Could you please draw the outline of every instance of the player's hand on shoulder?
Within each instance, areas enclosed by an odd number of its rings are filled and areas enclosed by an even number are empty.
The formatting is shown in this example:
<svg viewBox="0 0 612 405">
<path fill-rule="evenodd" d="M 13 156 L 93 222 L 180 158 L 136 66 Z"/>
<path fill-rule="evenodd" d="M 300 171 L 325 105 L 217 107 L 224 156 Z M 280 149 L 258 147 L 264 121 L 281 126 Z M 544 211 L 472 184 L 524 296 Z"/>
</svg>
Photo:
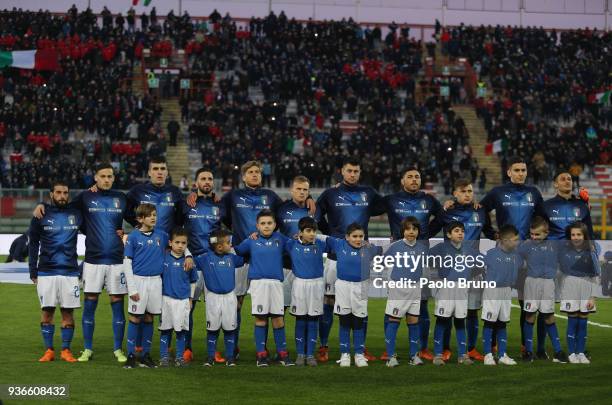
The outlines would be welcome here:
<svg viewBox="0 0 612 405">
<path fill-rule="evenodd" d="M 197 194 L 198 193 L 192 192 L 187 196 L 186 201 L 188 206 L 192 207 L 192 208 L 196 206 Z"/>
<path fill-rule="evenodd" d="M 88 189 L 89 191 L 94 193 L 98 192 L 98 189 L 96 184 L 95 184 Z"/>
<path fill-rule="evenodd" d="M 258 239 L 258 232 L 254 232 L 249 235 L 249 239 L 256 240 Z"/>
<path fill-rule="evenodd" d="M 37 278 L 36 277 L 32 277 L 31 279 L 34 285 L 35 284 L 36 286 L 37 282 Z"/>
<path fill-rule="evenodd" d="M 308 198 L 306 201 L 306 207 L 308 208 L 308 212 L 310 216 L 314 215 L 316 212 L 316 203 L 313 198 Z"/>
<path fill-rule="evenodd" d="M 117 236 L 123 239 L 123 238 L 125 235 L 125 233 L 123 229 L 117 229 L 116 232 Z"/>
<path fill-rule="evenodd" d="M 473 208 L 476 210 L 480 209 L 481 208 L 482 208 L 481 204 L 477 201 L 475 200 L 473 203 Z"/>
<path fill-rule="evenodd" d="M 220 203 L 221 201 L 221 197 L 220 197 L 215 193 L 212 194 L 213 197 L 213 201 L 216 203 Z"/>
<path fill-rule="evenodd" d="M 45 214 L 45 209 L 43 204 L 38 204 L 33 211 L 33 216 L 38 219 L 42 219 L 42 218 Z"/>
<path fill-rule="evenodd" d="M 194 262 L 192 257 L 188 257 L 185 259 L 184 266 L 184 271 L 188 272 L 194 268 Z"/>
<path fill-rule="evenodd" d="M 455 202 L 453 201 L 455 200 L 448 200 L 444 202 L 443 207 L 444 211 L 446 211 L 454 207 Z"/>
<path fill-rule="evenodd" d="M 130 299 L 131 299 L 136 302 L 138 302 L 140 299 L 139 293 L 134 293 L 136 294 L 130 295 Z"/>
</svg>

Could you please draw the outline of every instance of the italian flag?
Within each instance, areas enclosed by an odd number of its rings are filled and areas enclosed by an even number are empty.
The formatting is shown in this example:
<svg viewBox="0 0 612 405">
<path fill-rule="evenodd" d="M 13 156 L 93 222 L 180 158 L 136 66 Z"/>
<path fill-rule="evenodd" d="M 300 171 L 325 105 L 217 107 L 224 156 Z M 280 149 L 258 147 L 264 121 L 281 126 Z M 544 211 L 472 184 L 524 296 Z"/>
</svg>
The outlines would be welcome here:
<svg viewBox="0 0 612 405">
<path fill-rule="evenodd" d="M 599 104 L 608 104 L 610 101 L 610 96 L 612 92 L 611 90 L 609 90 L 604 92 L 598 93 L 595 95 L 596 99 Z"/>
<path fill-rule="evenodd" d="M 24 69 L 49 70 L 59 70 L 58 55 L 54 49 L 45 49 L 43 50 L 6 51 L 0 51 L 0 68 L 8 67 L 12 67 Z"/>
</svg>

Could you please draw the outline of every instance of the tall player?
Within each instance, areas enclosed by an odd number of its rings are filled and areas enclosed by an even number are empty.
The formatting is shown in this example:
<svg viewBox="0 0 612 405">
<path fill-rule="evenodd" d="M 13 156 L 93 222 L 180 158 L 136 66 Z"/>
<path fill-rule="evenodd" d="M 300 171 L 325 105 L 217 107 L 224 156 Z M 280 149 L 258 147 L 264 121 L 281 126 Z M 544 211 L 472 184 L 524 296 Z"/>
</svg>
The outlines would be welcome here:
<svg viewBox="0 0 612 405">
<path fill-rule="evenodd" d="M 586 201 L 572 194 L 573 186 L 572 178 L 569 172 L 565 171 L 561 171 L 557 173 L 553 179 L 553 186 L 557 190 L 557 194 L 552 198 L 545 201 L 543 205 L 545 213 L 549 223 L 549 230 L 548 239 L 555 240 L 560 240 L 565 239 L 565 231 L 570 224 L 579 221 L 585 224 L 589 233 L 589 238 L 592 240 L 594 236 L 588 200 Z"/>
<path fill-rule="evenodd" d="M 81 212 L 83 219 L 83 232 L 86 236 L 85 245 L 86 249 L 83 267 L 83 289 L 85 296 L 82 323 L 84 344 L 85 348 L 78 360 L 82 362 L 86 362 L 93 358 L 93 339 L 95 324 L 95 314 L 100 294 L 105 287 L 109 295 L 112 313 L 112 325 L 114 337 L 114 356 L 121 364 L 128 360 L 122 350 L 125 327 L 124 297 L 127 293 L 127 286 L 123 266 L 123 244 L 121 239 L 123 219 L 126 211 L 126 199 L 124 194 L 112 189 L 114 178 L 113 167 L 108 163 L 102 163 L 96 167 L 94 176 L 97 192 L 87 190 L 81 193 L 70 203 L 70 207 L 77 209 Z M 45 212 L 44 205 L 39 205 L 33 214 L 40 219 Z"/>
<path fill-rule="evenodd" d="M 348 225 L 355 223 L 362 227 L 367 239 L 368 231 L 368 224 L 370 217 L 380 215 L 385 212 L 385 206 L 383 198 L 372 187 L 359 185 L 361 169 L 359 160 L 351 157 L 344 161 L 341 171 L 343 181 L 339 186 L 330 188 L 323 192 L 317 200 L 317 210 L 321 216 L 322 230 L 328 224 L 328 235 L 340 239 L 344 239 Z M 335 282 L 337 278 L 336 257 L 332 252 L 328 257 L 325 263 L 325 291 L 324 312 L 321 320 L 319 334 L 321 342 L 317 359 L 322 362 L 328 361 L 328 337 L 332 328 L 335 292 Z M 368 360 L 376 359 L 365 351 L 365 355 Z M 364 320 L 367 329 L 367 315 Z"/>
<path fill-rule="evenodd" d="M 430 221 L 434 218 L 438 218 L 442 212 L 441 205 L 435 197 L 421 190 L 422 181 L 420 171 L 415 167 L 409 167 L 403 170 L 401 181 L 402 190 L 398 192 L 385 197 L 385 204 L 393 240 L 397 241 L 403 238 L 401 227 L 402 221 L 409 216 L 415 217 L 419 222 L 419 232 L 418 239 L 426 241 L 438 232 L 430 232 Z M 421 300 L 419 320 L 420 338 L 420 357 L 431 361 L 434 357 L 428 349 L 428 341 L 430 322 L 427 300 L 430 296 L 429 289 L 424 289 Z M 383 353 L 381 360 L 389 360 L 387 353 Z M 388 316 L 384 316 L 385 330 L 388 325 Z"/>
<path fill-rule="evenodd" d="M 68 207 L 69 191 L 67 184 L 57 181 L 52 184 L 50 196 L 51 204 L 46 206 L 45 214 L 41 219 L 32 218 L 30 228 L 29 262 L 30 278 L 37 286 L 37 292 L 42 310 L 41 323 L 41 331 L 46 349 L 45 353 L 38 361 L 43 362 L 53 361 L 55 357 L 53 341 L 55 328 L 54 321 L 55 308 L 59 305 L 62 316 L 61 332 L 62 342 L 61 359 L 70 362 L 77 362 L 70 350 L 70 346 L 74 333 L 75 324 L 73 314 L 73 310 L 80 307 L 79 273 L 77 261 L 77 252 L 76 247 L 79 228 L 82 224 L 82 217 L 80 211 Z"/>
</svg>

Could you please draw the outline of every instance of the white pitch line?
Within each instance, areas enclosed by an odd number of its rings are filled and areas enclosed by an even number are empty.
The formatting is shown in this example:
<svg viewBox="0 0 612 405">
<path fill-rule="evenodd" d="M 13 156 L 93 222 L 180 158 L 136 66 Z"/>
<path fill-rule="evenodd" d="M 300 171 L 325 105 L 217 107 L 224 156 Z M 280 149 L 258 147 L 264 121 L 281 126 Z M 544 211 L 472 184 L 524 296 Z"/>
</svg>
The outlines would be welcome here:
<svg viewBox="0 0 612 405">
<path fill-rule="evenodd" d="M 587 321 L 588 324 L 604 328 L 608 328 L 612 329 L 612 325 L 605 324 L 589 321 Z M 569 318 L 566 316 L 560 315 L 555 313 L 555 317 L 566 320 Z M 515 308 L 519 309 L 521 308 L 519 305 L 511 304 L 512 307 Z"/>
</svg>

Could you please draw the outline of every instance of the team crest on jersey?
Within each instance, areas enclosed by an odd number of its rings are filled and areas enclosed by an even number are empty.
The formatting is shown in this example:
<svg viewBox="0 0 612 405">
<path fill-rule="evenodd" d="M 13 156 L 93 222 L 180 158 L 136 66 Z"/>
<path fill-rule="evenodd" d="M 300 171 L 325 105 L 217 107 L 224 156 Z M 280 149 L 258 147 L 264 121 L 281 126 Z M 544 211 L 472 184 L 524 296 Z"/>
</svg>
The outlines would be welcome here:
<svg viewBox="0 0 612 405">
<path fill-rule="evenodd" d="M 120 200 L 117 198 L 113 198 L 113 204 L 114 208 L 120 208 Z"/>
<path fill-rule="evenodd" d="M 214 216 L 218 216 L 219 214 L 219 208 L 217 207 L 212 207 L 211 212 L 212 210 L 212 215 Z"/>
<path fill-rule="evenodd" d="M 575 218 L 576 217 L 580 217 L 581 215 L 581 211 L 579 207 L 577 207 L 573 209 L 574 213 Z"/>
<path fill-rule="evenodd" d="M 427 204 L 425 200 L 421 201 L 420 205 L 422 210 L 426 210 L 427 208 Z"/>
<path fill-rule="evenodd" d="M 275 240 L 274 243 L 276 248 L 280 247 L 280 242 L 277 240 Z"/>
<path fill-rule="evenodd" d="M 166 201 L 168 202 L 172 202 L 172 194 L 170 193 L 169 192 L 166 196 Z"/>
<path fill-rule="evenodd" d="M 479 222 L 479 215 L 476 211 L 473 215 L 473 222 Z"/>
<path fill-rule="evenodd" d="M 531 203 L 533 200 L 532 192 L 531 194 L 530 192 L 526 194 L 526 198 L 529 203 Z"/>
<path fill-rule="evenodd" d="M 68 218 L 68 221 L 70 225 L 75 225 L 76 221 L 76 219 L 74 215 L 70 215 Z"/>
<path fill-rule="evenodd" d="M 267 198 L 268 197 L 264 195 L 262 196 L 261 197 L 261 201 L 262 205 L 267 205 L 268 201 Z"/>
<path fill-rule="evenodd" d="M 151 245 L 152 243 L 153 245 L 153 240 L 147 240 L 147 244 Z"/>
<path fill-rule="evenodd" d="M 367 193 L 363 192 L 361 194 L 361 199 L 363 202 L 367 202 Z"/>
<path fill-rule="evenodd" d="M 156 238 L 156 242 L 157 246 L 161 246 L 161 243 L 159 238 Z"/>
</svg>

